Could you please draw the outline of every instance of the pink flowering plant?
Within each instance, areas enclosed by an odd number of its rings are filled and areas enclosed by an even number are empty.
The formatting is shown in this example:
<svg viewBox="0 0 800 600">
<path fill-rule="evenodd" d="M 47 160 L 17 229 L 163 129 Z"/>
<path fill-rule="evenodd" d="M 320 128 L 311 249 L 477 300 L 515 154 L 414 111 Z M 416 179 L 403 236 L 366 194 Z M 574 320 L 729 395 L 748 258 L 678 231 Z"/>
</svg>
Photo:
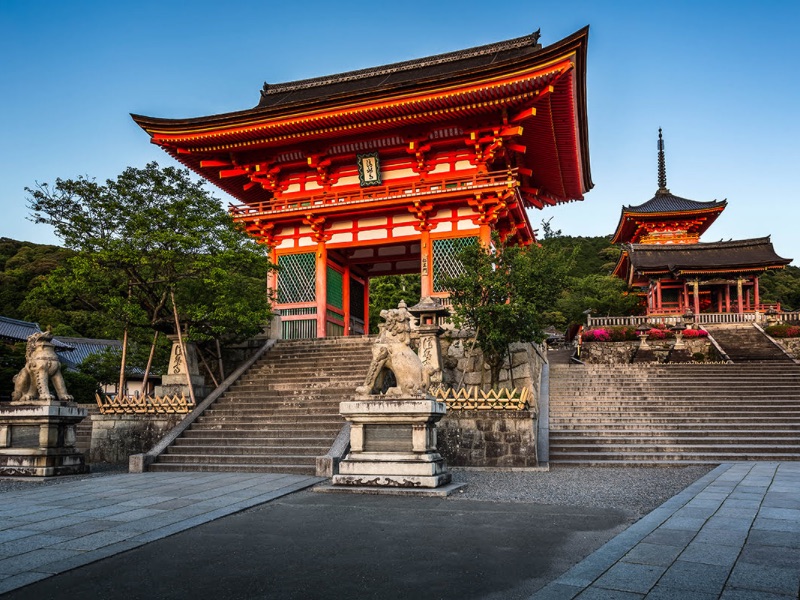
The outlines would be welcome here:
<svg viewBox="0 0 800 600">
<path fill-rule="evenodd" d="M 775 338 L 795 338 L 800 337 L 800 325 L 792 324 L 780 324 L 774 325 L 765 328 L 765 332 L 769 335 Z"/>
<path fill-rule="evenodd" d="M 602 327 L 592 328 L 584 331 L 581 339 L 585 342 L 610 342 L 635 341 L 639 339 L 639 334 L 636 328 L 627 326 L 615 326 L 611 327 Z M 676 334 L 663 324 L 658 324 L 651 327 L 648 333 L 648 339 L 655 340 L 674 339 Z M 684 338 L 702 338 L 708 335 L 705 330 L 691 329 L 687 329 L 683 331 Z"/>
</svg>

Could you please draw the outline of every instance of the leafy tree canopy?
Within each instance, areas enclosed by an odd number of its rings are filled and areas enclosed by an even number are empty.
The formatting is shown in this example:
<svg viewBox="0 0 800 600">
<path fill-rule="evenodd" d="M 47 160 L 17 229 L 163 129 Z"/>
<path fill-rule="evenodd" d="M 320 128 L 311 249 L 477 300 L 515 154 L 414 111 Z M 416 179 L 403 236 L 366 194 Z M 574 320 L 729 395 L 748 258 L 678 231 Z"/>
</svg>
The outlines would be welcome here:
<svg viewBox="0 0 800 600">
<path fill-rule="evenodd" d="M 115 179 L 101 184 L 85 177 L 27 188 L 33 221 L 53 226 L 56 234 L 74 254 L 63 267 L 55 269 L 28 299 L 28 309 L 63 311 L 75 306 L 107 316 L 107 323 L 153 328 L 165 331 L 174 330 L 170 297 L 174 292 L 182 323 L 194 340 L 215 337 L 242 338 L 258 333 L 270 315 L 266 287 L 266 273 L 271 266 L 262 247 L 244 233 L 221 207 L 220 202 L 204 189 L 203 184 L 191 181 L 187 170 L 148 164 L 144 169 L 128 168 Z M 109 338 L 115 336 L 110 325 L 104 332 Z"/>
<path fill-rule="evenodd" d="M 389 275 L 377 277 L 370 279 L 369 331 L 374 334 L 379 331 L 378 327 L 381 322 L 380 310 L 396 308 L 401 300 L 412 306 L 420 300 L 421 294 L 421 279 L 419 274 L 406 274 L 404 275 Z"/>
<path fill-rule="evenodd" d="M 503 244 L 496 238 L 491 248 L 484 248 L 476 244 L 467 247 L 459 256 L 464 269 L 460 276 L 447 279 L 444 285 L 450 290 L 455 312 L 454 319 L 457 326 L 475 330 L 478 345 L 490 367 L 492 386 L 497 386 L 501 369 L 511 343 L 521 341 L 541 341 L 545 338 L 544 330 L 549 324 L 558 299 L 564 290 L 573 259 L 571 253 L 563 249 L 544 246 L 521 247 Z"/>
</svg>

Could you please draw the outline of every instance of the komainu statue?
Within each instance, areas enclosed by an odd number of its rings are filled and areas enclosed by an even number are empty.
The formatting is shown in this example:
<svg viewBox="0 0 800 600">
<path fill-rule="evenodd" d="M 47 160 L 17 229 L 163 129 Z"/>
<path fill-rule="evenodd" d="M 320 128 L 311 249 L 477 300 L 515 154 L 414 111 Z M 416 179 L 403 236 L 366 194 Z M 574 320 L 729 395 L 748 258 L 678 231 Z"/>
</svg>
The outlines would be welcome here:
<svg viewBox="0 0 800 600">
<path fill-rule="evenodd" d="M 380 333 L 372 348 L 373 358 L 363 385 L 356 388 L 356 393 L 360 395 L 377 394 L 383 392 L 389 396 L 416 396 L 426 392 L 430 384 L 430 371 L 426 369 L 418 356 L 411 347 L 411 327 L 414 316 L 407 310 L 405 302 L 401 302 L 396 309 L 382 310 L 380 315 L 384 320 Z M 394 381 L 387 384 L 386 379 L 390 377 L 389 372 L 394 376 Z"/>
<path fill-rule="evenodd" d="M 52 383 L 59 401 L 73 401 L 73 397 L 68 394 L 60 368 L 61 366 L 52 342 L 53 336 L 50 331 L 34 333 L 27 338 L 26 363 L 23 369 L 13 378 L 14 388 L 12 395 L 12 402 L 53 402 L 56 398 L 50 393 L 49 384 Z"/>
</svg>

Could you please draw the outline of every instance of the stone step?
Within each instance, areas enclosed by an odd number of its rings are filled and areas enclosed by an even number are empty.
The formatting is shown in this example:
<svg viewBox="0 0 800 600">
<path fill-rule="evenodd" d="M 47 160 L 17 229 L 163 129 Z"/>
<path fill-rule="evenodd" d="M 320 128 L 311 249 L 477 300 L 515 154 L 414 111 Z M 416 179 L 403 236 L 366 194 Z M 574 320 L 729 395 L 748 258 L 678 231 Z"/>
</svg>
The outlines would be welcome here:
<svg viewBox="0 0 800 600">
<path fill-rule="evenodd" d="M 211 449 L 220 446 L 243 447 L 280 448 L 288 447 L 299 448 L 311 448 L 324 447 L 330 445 L 330 436 L 313 436 L 309 435 L 303 436 L 298 435 L 269 437 L 263 436 L 242 437 L 236 435 L 236 432 L 228 432 L 223 436 L 218 434 L 216 437 L 210 436 L 203 437 L 179 438 L 168 450 L 175 448 L 187 447 Z"/>
<path fill-rule="evenodd" d="M 178 443 L 182 440 L 215 440 L 221 436 L 232 441 L 240 440 L 273 439 L 294 439 L 300 442 L 306 439 L 314 439 L 326 437 L 332 441 L 341 429 L 341 424 L 337 427 L 330 426 L 320 430 L 311 430 L 307 428 L 292 428 L 284 427 L 243 429 L 235 430 L 226 430 L 222 428 L 188 429 L 174 443 Z"/>
<path fill-rule="evenodd" d="M 178 463 L 164 463 L 156 462 L 148 466 L 148 471 L 157 472 L 234 472 L 257 473 L 273 473 L 307 475 L 313 476 L 315 473 L 315 466 L 291 464 L 280 464 L 264 465 L 242 464 Z"/>
<path fill-rule="evenodd" d="M 642 429 L 627 429 L 622 432 L 612 431 L 603 431 L 598 437 L 598 431 L 594 429 L 581 430 L 577 429 L 554 430 L 550 431 L 551 439 L 557 438 L 559 440 L 592 438 L 601 441 L 609 439 L 622 440 L 658 439 L 660 438 L 701 440 L 706 439 L 742 439 L 742 435 L 746 434 L 748 439 L 759 439 L 788 438 L 800 440 L 800 428 L 796 428 L 747 430 L 737 429 L 725 429 L 711 430 L 705 429 L 689 431 L 681 428 L 655 430 L 650 428 Z"/>
<path fill-rule="evenodd" d="M 577 464 L 612 463 L 616 461 L 624 461 L 628 464 L 651 462 L 661 463 L 671 461 L 681 462 L 692 461 L 707 461 L 711 463 L 738 461 L 794 461 L 800 459 L 800 452 L 785 452 L 775 451 L 768 453 L 762 453 L 737 450 L 738 451 L 714 452 L 612 452 L 605 453 L 601 455 L 590 452 L 571 452 L 557 453 L 550 452 L 550 463 L 560 463 L 573 462 Z"/>
<path fill-rule="evenodd" d="M 240 464 L 263 465 L 288 464 L 309 466 L 315 464 L 316 456 L 289 454 L 230 454 L 226 453 L 195 455 L 166 453 L 160 456 L 158 461 L 162 464 L 178 463 L 213 464 Z"/>
<path fill-rule="evenodd" d="M 173 445 L 167 450 L 167 454 L 174 455 L 256 455 L 315 456 L 326 453 L 328 449 L 325 444 L 301 446 L 293 445 L 206 445 Z"/>
</svg>

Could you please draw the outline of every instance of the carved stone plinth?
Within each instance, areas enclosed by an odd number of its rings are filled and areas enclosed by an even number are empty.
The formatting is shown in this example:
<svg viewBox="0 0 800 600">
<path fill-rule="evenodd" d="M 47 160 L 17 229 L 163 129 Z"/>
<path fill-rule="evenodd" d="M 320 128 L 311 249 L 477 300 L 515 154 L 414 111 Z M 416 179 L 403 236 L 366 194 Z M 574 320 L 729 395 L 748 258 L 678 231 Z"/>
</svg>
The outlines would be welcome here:
<svg viewBox="0 0 800 600">
<path fill-rule="evenodd" d="M 195 344 L 191 342 L 185 342 L 186 351 L 185 356 L 176 334 L 167 336 L 173 342 L 168 370 L 161 378 L 161 385 L 155 387 L 155 396 L 179 396 L 190 397 L 188 380 L 191 379 L 193 391 L 196 399 L 201 399 L 208 395 L 209 390 L 205 384 L 204 376 L 200 375 Z"/>
<path fill-rule="evenodd" d="M 79 474 L 89 472 L 84 455 L 75 449 L 75 425 L 87 416 L 87 410 L 71 402 L 34 403 L 28 402 L 13 402 L 6 404 L 0 404 L 0 476 L 49 476 Z"/>
<path fill-rule="evenodd" d="M 384 396 L 377 395 L 357 398 L 340 404 L 340 413 L 351 423 L 350 436 L 350 452 L 339 465 L 339 474 L 332 477 L 333 486 L 354 486 L 432 488 L 449 483 L 451 478 L 443 459 L 436 449 L 436 424 L 446 413 L 446 405 L 430 397 L 404 397 L 388 399 Z"/>
</svg>

